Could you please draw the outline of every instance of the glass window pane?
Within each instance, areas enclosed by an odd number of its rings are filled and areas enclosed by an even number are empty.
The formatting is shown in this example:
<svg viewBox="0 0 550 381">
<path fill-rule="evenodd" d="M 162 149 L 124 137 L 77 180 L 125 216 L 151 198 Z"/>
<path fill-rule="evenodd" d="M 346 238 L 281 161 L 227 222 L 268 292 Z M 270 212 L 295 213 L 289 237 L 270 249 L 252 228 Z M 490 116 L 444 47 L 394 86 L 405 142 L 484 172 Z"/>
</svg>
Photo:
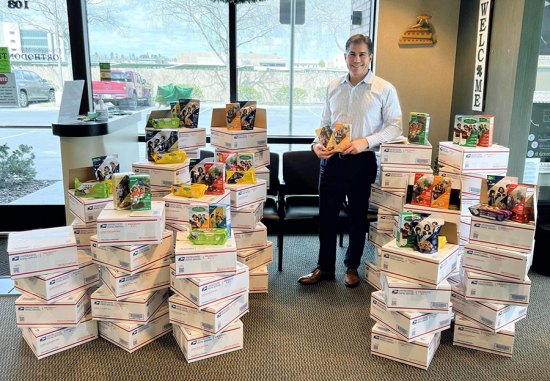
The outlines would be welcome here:
<svg viewBox="0 0 550 381">
<path fill-rule="evenodd" d="M 198 127 L 210 128 L 212 107 L 225 107 L 229 92 L 228 83 L 227 50 L 228 7 L 225 3 L 208 0 L 168 0 L 156 1 L 149 0 L 136 2 L 108 2 L 88 1 L 89 15 L 105 15 L 100 21 L 89 16 L 89 32 L 94 98 L 96 102 L 101 98 L 109 107 L 140 112 L 146 115 L 153 109 L 169 107 L 169 102 L 189 95 L 202 101 Z M 100 81 L 99 62 L 111 64 L 112 83 L 108 86 Z M 161 87 L 170 91 L 158 91 Z"/>
</svg>

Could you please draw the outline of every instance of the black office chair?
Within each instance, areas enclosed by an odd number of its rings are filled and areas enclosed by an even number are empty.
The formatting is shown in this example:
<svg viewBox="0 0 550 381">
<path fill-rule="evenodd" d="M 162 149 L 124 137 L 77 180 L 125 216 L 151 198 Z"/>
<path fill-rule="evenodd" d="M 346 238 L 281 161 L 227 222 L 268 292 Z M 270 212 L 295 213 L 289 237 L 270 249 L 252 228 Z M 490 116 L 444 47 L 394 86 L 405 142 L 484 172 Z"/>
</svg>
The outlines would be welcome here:
<svg viewBox="0 0 550 381">
<path fill-rule="evenodd" d="M 274 232 L 278 233 L 281 228 L 280 225 L 280 218 L 278 208 L 278 196 L 280 187 L 279 172 L 279 154 L 270 152 L 270 163 L 267 167 L 269 170 L 269 187 L 267 194 L 266 202 L 264 204 L 262 221 L 267 227 L 269 232 Z M 278 236 L 277 244 L 280 248 L 279 234 Z"/>
</svg>

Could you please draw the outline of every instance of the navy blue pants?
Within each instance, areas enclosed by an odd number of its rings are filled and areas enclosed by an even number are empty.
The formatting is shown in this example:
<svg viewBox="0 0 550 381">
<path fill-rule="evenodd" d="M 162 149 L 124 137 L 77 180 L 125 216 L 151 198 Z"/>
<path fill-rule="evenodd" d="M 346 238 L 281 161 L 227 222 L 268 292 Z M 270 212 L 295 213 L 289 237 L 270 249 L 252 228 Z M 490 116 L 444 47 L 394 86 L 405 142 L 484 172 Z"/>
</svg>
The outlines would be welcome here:
<svg viewBox="0 0 550 381">
<path fill-rule="evenodd" d="M 344 262 L 347 268 L 357 269 L 359 267 L 364 248 L 367 230 L 367 217 L 370 194 L 370 187 L 376 178 L 377 166 L 374 152 L 368 151 L 353 155 L 342 155 L 336 154 L 327 160 L 321 159 L 320 166 L 319 193 L 320 197 L 320 233 L 319 237 L 320 247 L 318 262 L 319 269 L 328 272 L 335 272 L 337 233 L 337 223 L 341 208 L 347 196 L 349 207 L 349 243 Z"/>
</svg>

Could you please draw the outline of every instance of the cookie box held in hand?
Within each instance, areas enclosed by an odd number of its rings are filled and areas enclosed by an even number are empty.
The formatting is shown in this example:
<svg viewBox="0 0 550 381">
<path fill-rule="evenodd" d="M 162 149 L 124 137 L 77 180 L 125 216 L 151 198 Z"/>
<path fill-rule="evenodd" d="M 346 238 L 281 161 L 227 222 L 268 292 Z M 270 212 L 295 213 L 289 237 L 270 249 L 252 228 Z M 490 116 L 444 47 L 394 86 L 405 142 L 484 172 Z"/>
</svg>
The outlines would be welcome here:
<svg viewBox="0 0 550 381">
<path fill-rule="evenodd" d="M 249 291 L 249 270 L 247 266 L 237 262 L 237 270 L 235 274 L 224 276 L 216 276 L 197 278 L 176 278 L 175 271 L 175 263 L 171 267 L 171 289 L 180 296 L 193 304 L 195 308 L 202 309 L 210 306 L 215 303 L 233 298 Z"/>
<path fill-rule="evenodd" d="M 101 321 L 98 323 L 99 333 L 100 336 L 113 344 L 131 353 L 139 349 L 166 334 L 172 331 L 172 326 L 169 320 L 169 315 L 167 306 L 165 305 L 156 312 L 146 324 L 126 323 L 119 322 Z"/>
<path fill-rule="evenodd" d="M 190 329 L 184 326 L 173 324 L 173 334 L 179 347 L 182 351 L 187 362 L 189 363 L 238 350 L 243 348 L 243 324 L 239 319 L 231 324 L 222 332 L 217 335 L 206 335 L 200 331 Z"/>
<path fill-rule="evenodd" d="M 196 309 L 194 305 L 177 295 L 171 296 L 169 300 L 170 322 L 194 330 L 200 331 L 208 335 L 215 335 L 221 332 L 234 321 L 247 313 L 249 309 L 248 298 L 248 294 L 245 293 L 234 298 L 218 302 L 203 310 Z"/>
<path fill-rule="evenodd" d="M 385 327 L 390 330 L 400 338 L 409 342 L 416 340 L 424 336 L 445 330 L 449 328 L 452 314 L 451 308 L 445 313 L 418 313 L 390 311 L 385 304 L 382 291 L 378 291 L 371 294 L 371 302 L 370 317 Z"/>
<path fill-rule="evenodd" d="M 78 269 L 79 263 L 77 253 L 77 247 L 74 235 L 73 230 L 70 226 L 61 227 L 26 231 L 9 233 L 8 240 L 7 249 L 11 278 L 14 279 L 32 276 L 42 275 Z"/>
<path fill-rule="evenodd" d="M 489 332 L 483 327 L 477 324 L 473 321 L 459 315 L 457 315 L 455 322 L 453 340 L 453 345 L 456 345 L 487 352 L 508 357 L 512 356 L 515 337 L 515 324 L 511 323 L 502 328 L 498 333 Z"/>
<path fill-rule="evenodd" d="M 37 358 L 41 359 L 91 341 L 98 338 L 98 326 L 96 321 L 92 320 L 90 312 L 81 320 L 79 324 L 73 327 L 61 328 L 43 328 L 27 327 L 21 329 L 22 335 L 25 340 Z"/>
<path fill-rule="evenodd" d="M 392 332 L 387 328 L 378 323 L 376 323 L 371 332 L 371 354 L 386 358 L 426 370 L 427 370 L 440 343 L 440 332 L 430 334 L 411 342 L 408 342 Z"/>
<path fill-rule="evenodd" d="M 142 245 L 100 246 L 95 235 L 91 239 L 91 251 L 95 262 L 100 265 L 106 267 L 128 274 L 134 274 L 174 256 L 173 237 L 173 232 L 169 230 L 165 230 L 160 244 L 150 245 L 146 244 Z"/>
<path fill-rule="evenodd" d="M 163 236 L 165 219 L 164 208 L 164 202 L 155 201 L 151 203 L 152 209 L 142 211 L 116 210 L 110 206 L 103 209 L 98 218 L 97 238 L 99 246 L 113 246 L 143 244 L 159 244 L 162 240 Z"/>
<path fill-rule="evenodd" d="M 47 304 L 43 301 L 28 294 L 23 294 L 15 301 L 16 317 L 17 327 L 73 327 L 77 325 L 90 308 L 90 298 L 85 289 L 57 300 L 55 303 Z"/>
<path fill-rule="evenodd" d="M 52 303 L 64 297 L 81 290 L 85 290 L 99 283 L 99 275 L 97 265 L 93 262 L 90 256 L 79 250 L 78 253 L 79 265 L 78 269 L 64 272 L 38 276 L 14 279 L 14 287 L 21 292 L 32 295 L 46 303 Z"/>
</svg>

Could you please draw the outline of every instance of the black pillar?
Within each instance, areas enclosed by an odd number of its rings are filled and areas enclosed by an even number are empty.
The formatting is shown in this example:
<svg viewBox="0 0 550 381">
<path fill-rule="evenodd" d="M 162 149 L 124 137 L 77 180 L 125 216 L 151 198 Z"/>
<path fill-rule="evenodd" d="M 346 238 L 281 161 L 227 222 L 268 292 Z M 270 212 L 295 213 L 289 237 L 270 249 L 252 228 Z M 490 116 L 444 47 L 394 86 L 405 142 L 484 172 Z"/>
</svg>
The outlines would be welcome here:
<svg viewBox="0 0 550 381">
<path fill-rule="evenodd" d="M 229 3 L 229 60 L 229 80 L 230 102 L 235 102 L 237 99 L 237 41 L 236 30 L 237 26 L 236 17 L 236 3 Z"/>
</svg>

